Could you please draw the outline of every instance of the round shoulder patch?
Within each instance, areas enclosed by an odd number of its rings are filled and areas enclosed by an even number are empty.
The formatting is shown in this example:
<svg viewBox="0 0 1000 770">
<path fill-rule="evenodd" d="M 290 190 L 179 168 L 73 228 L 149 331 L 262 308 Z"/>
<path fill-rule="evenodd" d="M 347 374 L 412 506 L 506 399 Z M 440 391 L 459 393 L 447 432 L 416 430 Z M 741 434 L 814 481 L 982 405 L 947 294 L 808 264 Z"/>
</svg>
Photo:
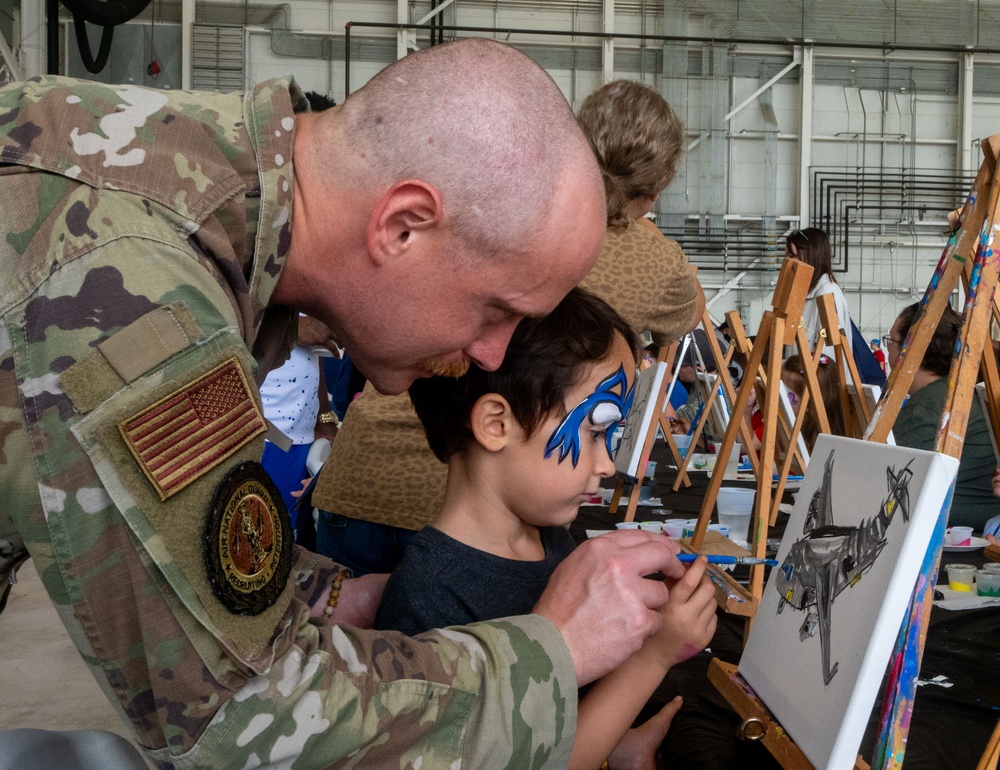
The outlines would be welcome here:
<svg viewBox="0 0 1000 770">
<path fill-rule="evenodd" d="M 231 611 L 239 614 L 256 615 L 273 605 L 286 585 L 291 567 L 292 535 L 289 517 L 281 496 L 263 467 L 257 462 L 244 462 L 231 471 L 216 489 L 206 525 L 204 555 L 208 577 L 217 598 Z"/>
</svg>

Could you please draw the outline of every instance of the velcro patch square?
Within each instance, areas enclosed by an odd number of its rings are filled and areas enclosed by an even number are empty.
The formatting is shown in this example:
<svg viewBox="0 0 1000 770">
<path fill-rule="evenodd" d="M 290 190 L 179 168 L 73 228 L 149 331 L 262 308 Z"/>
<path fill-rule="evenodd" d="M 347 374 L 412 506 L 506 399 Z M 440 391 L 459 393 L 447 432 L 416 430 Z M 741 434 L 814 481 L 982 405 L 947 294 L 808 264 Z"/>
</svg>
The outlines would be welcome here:
<svg viewBox="0 0 1000 770">
<path fill-rule="evenodd" d="M 175 494 L 267 430 L 267 425 L 250 385 L 237 358 L 233 357 L 139 413 L 119 423 L 119 429 L 127 445 L 163 501 Z"/>
</svg>

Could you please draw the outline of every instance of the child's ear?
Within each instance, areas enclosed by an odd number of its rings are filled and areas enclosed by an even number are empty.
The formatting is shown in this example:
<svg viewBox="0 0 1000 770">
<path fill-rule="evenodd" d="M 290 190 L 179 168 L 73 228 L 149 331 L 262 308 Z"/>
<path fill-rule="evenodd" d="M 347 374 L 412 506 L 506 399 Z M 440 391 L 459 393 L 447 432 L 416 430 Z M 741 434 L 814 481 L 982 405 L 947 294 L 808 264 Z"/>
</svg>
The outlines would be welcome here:
<svg viewBox="0 0 1000 770">
<path fill-rule="evenodd" d="M 470 417 L 471 427 L 477 442 L 488 451 L 498 451 L 506 446 L 510 441 L 513 434 L 514 419 L 509 402 L 501 395 L 494 393 L 487 393 L 479 398 L 472 408 Z"/>
</svg>

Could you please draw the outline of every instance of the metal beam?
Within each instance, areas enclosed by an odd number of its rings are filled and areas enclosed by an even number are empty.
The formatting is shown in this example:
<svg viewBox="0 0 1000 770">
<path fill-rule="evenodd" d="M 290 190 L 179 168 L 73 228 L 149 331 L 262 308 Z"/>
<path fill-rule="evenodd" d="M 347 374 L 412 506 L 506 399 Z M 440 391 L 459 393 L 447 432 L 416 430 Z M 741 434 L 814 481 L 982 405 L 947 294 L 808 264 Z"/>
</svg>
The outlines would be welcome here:
<svg viewBox="0 0 1000 770">
<path fill-rule="evenodd" d="M 814 50 L 810 45 L 796 48 L 802 67 L 800 76 L 801 96 L 800 100 L 799 157 L 799 179 L 798 200 L 799 228 L 809 225 L 810 193 L 810 182 L 809 177 L 813 139 L 814 56 Z"/>
<path fill-rule="evenodd" d="M 195 0 L 182 0 L 181 13 L 181 42 L 182 46 L 181 59 L 181 87 L 185 90 L 192 90 L 193 76 L 193 27 L 195 19 Z"/>
<path fill-rule="evenodd" d="M 17 61 L 10 47 L 2 33 L 0 33 L 0 55 L 12 81 L 24 81 L 24 72 Z"/>
<path fill-rule="evenodd" d="M 441 13 L 444 9 L 456 0 L 445 0 L 441 4 L 432 9 L 427 15 L 417 22 L 418 25 L 426 24 L 430 19 Z"/>
<path fill-rule="evenodd" d="M 973 85 L 974 81 L 975 53 L 964 53 L 961 58 L 961 65 L 959 71 L 959 127 L 958 150 L 956 161 L 959 172 L 970 173 L 974 171 L 974 140 L 972 134 L 974 92 Z"/>
<path fill-rule="evenodd" d="M 740 112 L 787 74 L 790 71 L 801 64 L 800 53 L 800 49 L 796 47 L 795 55 L 792 62 L 756 90 L 741 103 L 730 111 L 723 120 L 728 123 Z M 703 137 L 699 136 L 687 148 L 688 153 L 695 148 L 701 141 Z"/>
<path fill-rule="evenodd" d="M 603 0 L 603 33 L 608 36 L 602 39 L 602 84 L 610 83 L 614 78 L 614 40 L 613 36 L 615 28 L 615 0 Z"/>
</svg>

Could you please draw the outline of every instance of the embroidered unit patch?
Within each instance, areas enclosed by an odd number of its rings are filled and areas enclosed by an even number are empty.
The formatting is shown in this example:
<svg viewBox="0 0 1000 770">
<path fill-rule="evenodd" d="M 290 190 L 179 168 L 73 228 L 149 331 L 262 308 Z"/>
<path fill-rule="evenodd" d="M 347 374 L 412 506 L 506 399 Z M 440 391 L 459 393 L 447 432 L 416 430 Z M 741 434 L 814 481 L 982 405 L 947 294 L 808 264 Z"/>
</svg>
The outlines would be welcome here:
<svg viewBox="0 0 1000 770">
<path fill-rule="evenodd" d="M 127 445 L 163 501 L 175 494 L 267 430 L 266 421 L 253 396 L 253 391 L 237 358 L 233 357 L 209 372 L 119 424 L 119 429 Z"/>
<path fill-rule="evenodd" d="M 235 468 L 217 487 L 205 531 L 204 556 L 208 577 L 217 598 L 231 611 L 238 614 L 257 615 L 273 604 L 285 587 L 291 568 L 292 537 L 290 521 L 280 494 L 261 465 L 255 462 L 244 462 Z"/>
</svg>

